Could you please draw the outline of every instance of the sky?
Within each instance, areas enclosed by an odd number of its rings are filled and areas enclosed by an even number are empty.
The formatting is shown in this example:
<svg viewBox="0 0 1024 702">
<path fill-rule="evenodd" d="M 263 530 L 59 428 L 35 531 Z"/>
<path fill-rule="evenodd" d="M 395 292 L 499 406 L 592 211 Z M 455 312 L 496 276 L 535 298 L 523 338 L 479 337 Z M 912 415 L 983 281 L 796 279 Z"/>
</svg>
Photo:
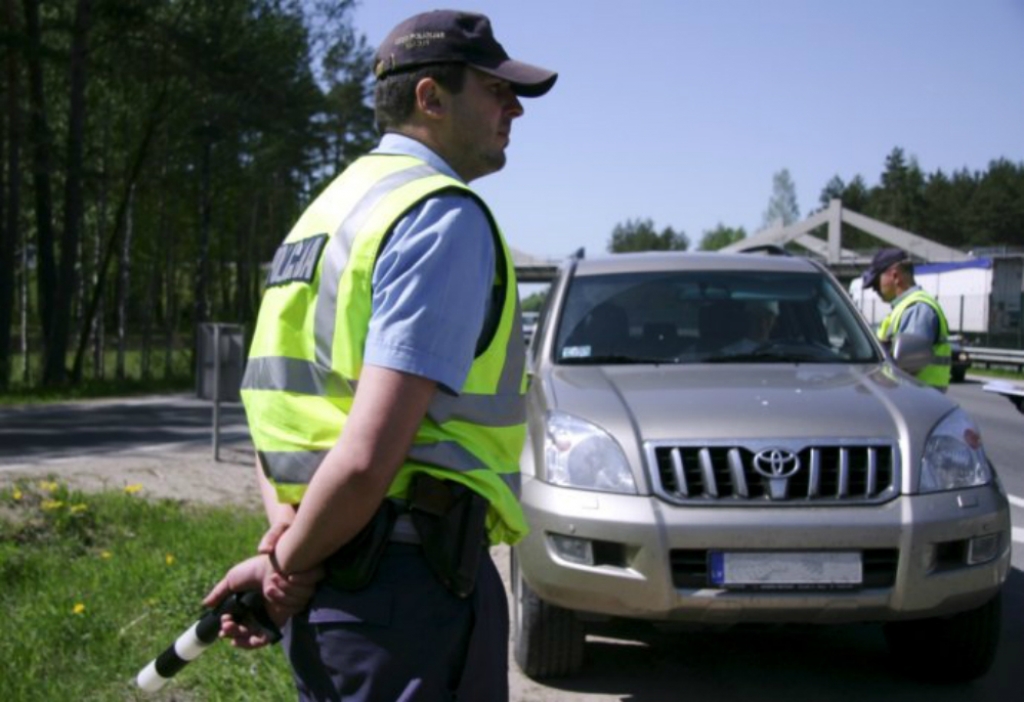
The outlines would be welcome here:
<svg viewBox="0 0 1024 702">
<path fill-rule="evenodd" d="M 605 252 L 615 225 L 650 218 L 659 231 L 668 226 L 685 233 L 695 249 L 704 232 L 722 224 L 754 233 L 762 227 L 775 173 L 787 168 L 795 185 L 801 217 L 818 207 L 821 190 L 837 174 L 845 183 L 860 174 L 870 186 L 878 183 L 887 155 L 898 146 L 926 172 L 984 171 L 995 158 L 1024 163 L 1024 0 L 451 0 L 363 0 L 353 13 L 354 26 L 374 48 L 398 22 L 418 12 L 440 8 L 478 11 L 490 17 L 497 38 L 513 58 L 559 71 L 558 82 L 546 97 L 522 100 L 526 113 L 514 122 L 504 170 L 471 183 L 489 204 L 512 247 L 545 259 L 562 259 L 583 246 L 590 256 Z"/>
</svg>

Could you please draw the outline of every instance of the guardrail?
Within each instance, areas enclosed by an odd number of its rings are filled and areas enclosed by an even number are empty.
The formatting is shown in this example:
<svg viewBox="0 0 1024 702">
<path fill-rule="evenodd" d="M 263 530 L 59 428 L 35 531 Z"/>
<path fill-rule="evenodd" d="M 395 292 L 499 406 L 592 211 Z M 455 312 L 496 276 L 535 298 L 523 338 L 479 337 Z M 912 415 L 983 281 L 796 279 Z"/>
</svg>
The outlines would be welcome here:
<svg viewBox="0 0 1024 702">
<path fill-rule="evenodd" d="M 1024 372 L 1024 350 L 1019 350 L 983 347 L 964 347 L 971 358 L 972 365 L 980 365 L 986 368 L 995 367 L 1010 367 L 1015 368 L 1017 372 Z"/>
</svg>

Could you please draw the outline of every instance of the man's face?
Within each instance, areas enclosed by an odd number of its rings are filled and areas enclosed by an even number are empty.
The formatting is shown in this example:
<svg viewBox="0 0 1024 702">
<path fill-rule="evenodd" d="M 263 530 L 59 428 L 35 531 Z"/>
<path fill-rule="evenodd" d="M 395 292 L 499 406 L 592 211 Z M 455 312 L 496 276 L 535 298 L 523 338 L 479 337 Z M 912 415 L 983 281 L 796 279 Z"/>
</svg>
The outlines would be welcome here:
<svg viewBox="0 0 1024 702">
<path fill-rule="evenodd" d="M 509 145 L 512 120 L 523 114 L 523 108 L 508 82 L 473 69 L 467 69 L 465 83 L 462 92 L 450 96 L 450 120 L 444 133 L 446 158 L 459 175 L 468 181 L 496 172 L 504 166 L 506 160 L 505 149 Z"/>
<path fill-rule="evenodd" d="M 897 284 L 898 268 L 898 264 L 894 264 L 880 274 L 876 283 L 875 288 L 881 298 L 886 302 L 890 302 L 898 296 Z"/>
</svg>

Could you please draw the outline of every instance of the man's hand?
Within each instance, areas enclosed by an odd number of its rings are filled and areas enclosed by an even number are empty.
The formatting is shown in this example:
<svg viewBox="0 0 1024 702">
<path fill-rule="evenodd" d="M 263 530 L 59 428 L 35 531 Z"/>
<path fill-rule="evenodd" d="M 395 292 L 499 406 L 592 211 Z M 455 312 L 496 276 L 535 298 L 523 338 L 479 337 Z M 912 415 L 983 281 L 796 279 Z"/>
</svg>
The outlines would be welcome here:
<svg viewBox="0 0 1024 702">
<path fill-rule="evenodd" d="M 242 561 L 230 569 L 222 580 L 216 584 L 203 600 L 204 606 L 214 607 L 233 592 L 257 589 L 262 593 L 268 615 L 278 626 L 282 626 L 290 617 L 304 609 L 315 591 L 315 585 L 324 577 L 323 569 L 319 567 L 301 573 L 287 574 L 275 572 L 268 556 L 261 554 Z M 237 621 L 226 614 L 221 621 L 221 637 L 231 640 L 233 646 L 248 649 L 263 647 L 271 643 L 269 635 L 251 621 Z"/>
</svg>

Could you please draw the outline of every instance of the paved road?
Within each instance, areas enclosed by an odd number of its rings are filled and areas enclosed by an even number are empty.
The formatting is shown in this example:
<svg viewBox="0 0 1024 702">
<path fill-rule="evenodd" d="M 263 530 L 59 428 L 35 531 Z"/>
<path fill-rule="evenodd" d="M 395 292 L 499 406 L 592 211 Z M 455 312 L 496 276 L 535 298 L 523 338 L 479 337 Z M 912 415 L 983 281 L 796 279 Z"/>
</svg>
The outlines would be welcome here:
<svg viewBox="0 0 1024 702">
<path fill-rule="evenodd" d="M 1014 502 L 1015 545 L 1014 566 L 1005 592 L 1003 640 L 995 667 L 983 680 L 967 686 L 949 687 L 924 686 L 895 675 L 878 627 L 778 628 L 743 632 L 654 634 L 645 630 L 617 630 L 589 637 L 583 673 L 569 680 L 535 683 L 512 669 L 513 702 L 662 702 L 668 700 L 735 702 L 787 700 L 791 702 L 861 702 L 865 700 L 911 702 L 992 702 L 1024 698 L 1024 531 L 1024 466 L 1022 462 L 1024 419 L 1003 397 L 983 392 L 978 381 L 954 386 L 950 392 L 979 422 L 988 449 Z M 20 408 L 0 408 L 0 472 L 31 464 L 72 461 L 83 455 L 133 453 L 143 449 L 211 451 L 212 412 L 209 403 L 182 396 Z M 239 405 L 221 406 L 222 445 L 248 450 L 248 439 Z M 497 548 L 499 566 L 507 575 L 507 551 Z"/>
<path fill-rule="evenodd" d="M 210 402 L 196 399 L 193 395 L 180 394 L 159 396 L 9 407 L 0 407 L 0 470 L 13 465 L 94 455 L 120 453 L 143 449 L 159 449 L 178 445 L 187 448 L 212 444 L 213 410 Z M 250 441 L 241 404 L 220 404 L 220 435 L 222 443 L 231 444 Z"/>
</svg>

